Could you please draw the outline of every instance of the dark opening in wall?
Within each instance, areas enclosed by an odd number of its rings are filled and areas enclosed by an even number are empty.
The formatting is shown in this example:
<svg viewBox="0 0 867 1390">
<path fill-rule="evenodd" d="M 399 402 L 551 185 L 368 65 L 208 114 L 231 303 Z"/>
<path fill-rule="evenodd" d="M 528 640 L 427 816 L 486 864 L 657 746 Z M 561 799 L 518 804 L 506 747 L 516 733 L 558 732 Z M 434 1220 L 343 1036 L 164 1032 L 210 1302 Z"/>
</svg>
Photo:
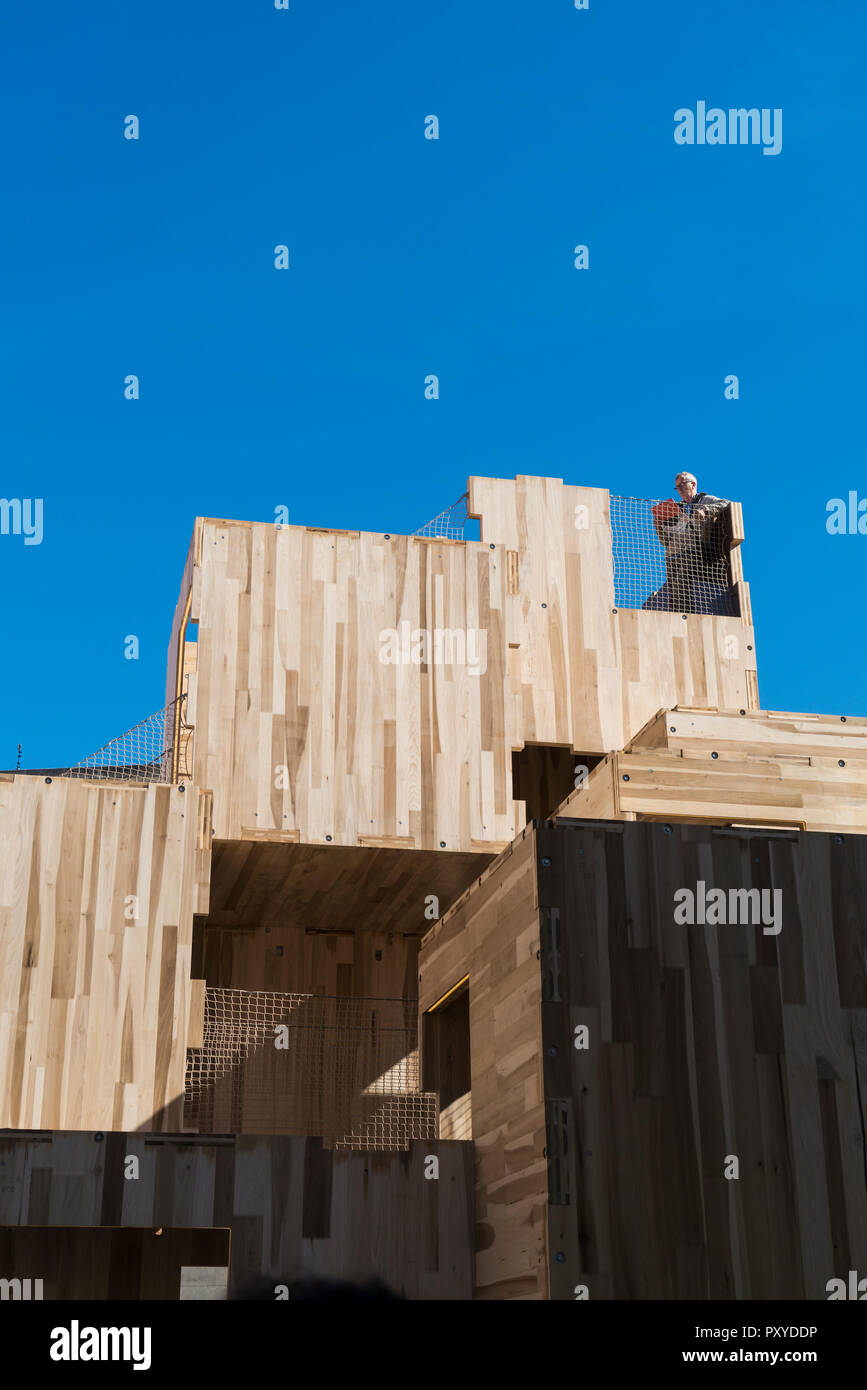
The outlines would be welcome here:
<svg viewBox="0 0 867 1390">
<path fill-rule="evenodd" d="M 436 1092 L 439 1097 L 439 1138 L 468 1139 L 472 1137 L 471 1120 L 471 1074 L 469 996 L 469 978 L 461 982 L 430 1010 L 423 1015 L 422 1052 L 423 1090 Z"/>
<path fill-rule="evenodd" d="M 523 749 L 512 754 L 513 787 L 514 799 L 525 801 L 527 821 L 550 818 L 563 801 L 580 785 L 579 778 L 585 778 L 602 759 L 602 755 L 576 752 L 567 746 L 526 744 Z"/>
<path fill-rule="evenodd" d="M 205 932 L 206 916 L 196 914 L 193 919 L 193 929 L 191 951 L 191 963 L 190 974 L 191 978 L 204 978 L 205 956 Z"/>
</svg>

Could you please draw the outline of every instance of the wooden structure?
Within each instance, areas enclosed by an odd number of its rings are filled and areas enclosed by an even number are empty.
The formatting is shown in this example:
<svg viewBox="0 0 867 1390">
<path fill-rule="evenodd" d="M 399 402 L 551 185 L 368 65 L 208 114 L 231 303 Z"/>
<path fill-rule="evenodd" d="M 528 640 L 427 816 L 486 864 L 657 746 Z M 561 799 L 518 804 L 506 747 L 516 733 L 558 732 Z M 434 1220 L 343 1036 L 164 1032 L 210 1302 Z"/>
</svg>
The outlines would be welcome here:
<svg viewBox="0 0 867 1390">
<path fill-rule="evenodd" d="M 613 752 L 594 767 L 586 781 L 557 809 L 557 818 L 651 819 L 763 823 L 819 831 L 839 830 L 867 834 L 867 719 L 752 710 L 699 709 L 679 707 L 659 711 L 619 752 Z"/>
<path fill-rule="evenodd" d="M 420 961 L 419 1006 L 423 1021 L 423 1048 L 428 1047 L 440 1002 L 467 976 L 469 1004 L 465 1045 L 470 1053 L 469 1102 L 462 1107 L 476 1150 L 476 1295 L 500 1298 L 547 1297 L 545 1106 L 541 1044 L 542 980 L 535 839 L 530 827 L 507 849 L 425 938 Z M 423 1054 L 427 1085 L 439 1079 L 429 1074 L 427 1057 Z"/>
<path fill-rule="evenodd" d="M 208 1283 L 221 1291 L 215 1296 L 226 1297 L 230 1236 L 229 1229 L 154 1227 L 146 1228 L 95 1226 L 72 1224 L 42 1226 L 20 1224 L 0 1230 L 0 1263 L 8 1282 L 19 1281 L 10 1294 L 12 1299 L 79 1300 L 178 1300 L 189 1296 L 184 1287 L 190 1275 L 209 1272 Z M 33 1276 L 31 1270 L 47 1272 Z"/>
<path fill-rule="evenodd" d="M 191 960 L 194 914 L 207 911 L 210 870 L 210 794 L 190 787 L 118 784 L 4 774 L 0 779 L 0 1126 L 18 1129 L 180 1129 L 192 1002 Z"/>
<path fill-rule="evenodd" d="M 476 1296 L 481 1298 L 824 1299 L 827 1280 L 867 1264 L 867 1193 L 864 1136 L 867 1125 L 867 841 L 860 837 L 745 828 L 563 820 L 535 825 L 497 859 L 426 937 L 420 956 L 420 1008 L 427 1012 L 467 975 L 472 1133 L 476 1149 Z M 676 892 L 700 882 L 725 890 L 780 890 L 780 922 L 776 935 L 756 921 L 680 924 L 675 919 Z"/>
<path fill-rule="evenodd" d="M 481 541 L 458 541 L 197 518 L 175 615 L 169 656 L 166 702 L 189 690 L 185 717 L 194 730 L 194 782 L 213 791 L 215 838 L 233 841 L 278 837 L 307 843 L 495 853 L 526 824 L 525 807 L 514 795 L 512 755 L 527 747 L 556 747 L 594 756 L 619 748 L 659 707 L 679 703 L 756 707 L 759 702 L 749 596 L 740 565 L 741 509 L 733 503 L 731 519 L 732 575 L 742 616 L 729 618 L 616 609 L 609 493 L 545 478 L 469 479 L 469 511 L 480 520 Z"/>
<path fill-rule="evenodd" d="M 174 1137 L 117 1132 L 104 1134 L 43 1132 L 0 1135 L 0 1267 L 5 1277 L 45 1277 L 45 1298 L 59 1295 L 58 1284 L 75 1298 L 176 1297 L 182 1264 L 208 1265 L 219 1252 L 230 1266 L 229 1296 L 275 1297 L 274 1288 L 314 1278 L 366 1283 L 375 1278 L 406 1298 L 463 1299 L 472 1296 L 472 1147 L 466 1143 L 426 1141 L 403 1155 L 328 1152 L 317 1139 L 260 1137 Z M 101 1251 L 69 1228 L 112 1229 L 113 1250 Z M 166 1237 L 176 1233 L 183 1259 L 155 1258 L 160 1228 Z M 438 1159 L 438 1178 L 425 1178 L 430 1156 Z M 184 1249 L 180 1238 L 193 1230 L 198 1238 Z M 138 1160 L 138 1176 L 129 1179 L 130 1157 Z M 55 1256 L 62 1240 L 65 1262 Z"/>
<path fill-rule="evenodd" d="M 608 491 L 523 476 L 469 479 L 468 510 L 481 524 L 478 541 L 197 518 L 172 625 L 166 688 L 166 747 L 126 768 L 95 758 L 64 776 L 0 774 L 0 1126 L 0 1213 L 9 1226 L 0 1263 L 52 1259 L 48 1229 L 64 1228 L 50 1295 L 116 1296 L 121 1264 L 128 1296 L 178 1297 L 188 1273 L 229 1257 L 233 1290 L 256 1277 L 379 1276 L 409 1297 L 572 1298 L 578 1286 L 594 1297 L 818 1297 L 821 1281 L 867 1260 L 864 1245 L 866 719 L 761 712 L 740 506 L 725 514 L 732 617 L 621 607 Z M 672 923 L 670 893 L 684 879 L 780 889 L 788 912 L 779 938 L 747 924 L 714 931 Z M 126 1182 L 124 1155 L 141 1158 L 140 1179 Z M 742 1160 L 737 1181 L 721 1176 L 726 1154 Z M 135 784 L 151 768 L 173 784 Z M 591 1046 L 573 1048 L 574 1030 L 586 1025 Z M 152 1226 L 169 1236 L 156 1260 Z"/>
</svg>

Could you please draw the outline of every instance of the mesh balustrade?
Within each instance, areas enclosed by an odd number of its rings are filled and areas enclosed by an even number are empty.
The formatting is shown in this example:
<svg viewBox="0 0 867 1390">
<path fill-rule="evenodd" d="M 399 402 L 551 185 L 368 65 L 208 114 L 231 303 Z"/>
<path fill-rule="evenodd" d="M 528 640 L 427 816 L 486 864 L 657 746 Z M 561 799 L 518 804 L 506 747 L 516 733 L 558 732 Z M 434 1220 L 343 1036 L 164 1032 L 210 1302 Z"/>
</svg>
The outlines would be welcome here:
<svg viewBox="0 0 867 1390">
<path fill-rule="evenodd" d="M 725 508 L 707 502 L 703 515 L 689 515 L 678 503 L 665 499 L 660 501 L 611 495 L 610 502 L 616 607 L 723 616 L 737 616 L 736 595 L 730 579 L 729 545 Z"/>
<path fill-rule="evenodd" d="M 152 714 L 75 765 L 62 771 L 60 775 L 91 780 L 174 783 L 189 779 L 192 771 L 192 730 L 185 722 L 186 696 L 182 696 L 164 708 Z"/>
<path fill-rule="evenodd" d="M 417 1003 L 404 999 L 382 999 L 210 988 L 206 989 L 203 1047 L 189 1050 L 185 1092 L 185 1126 L 201 1133 L 258 1133 L 321 1136 L 329 1148 L 407 1149 L 412 1139 L 436 1138 L 438 1122 L 437 1096 L 419 1091 Z"/>
</svg>

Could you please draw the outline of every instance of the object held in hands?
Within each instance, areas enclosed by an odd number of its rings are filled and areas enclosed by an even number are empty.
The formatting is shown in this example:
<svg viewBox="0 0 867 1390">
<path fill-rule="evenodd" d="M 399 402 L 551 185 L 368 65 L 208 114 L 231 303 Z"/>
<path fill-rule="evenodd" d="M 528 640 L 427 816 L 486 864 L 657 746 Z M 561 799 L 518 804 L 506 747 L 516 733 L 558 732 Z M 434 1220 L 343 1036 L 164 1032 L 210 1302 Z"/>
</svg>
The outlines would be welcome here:
<svg viewBox="0 0 867 1390">
<path fill-rule="evenodd" d="M 652 512 L 657 521 L 662 523 L 679 519 L 680 514 L 680 509 L 677 504 L 670 500 L 663 500 L 653 505 Z"/>
</svg>

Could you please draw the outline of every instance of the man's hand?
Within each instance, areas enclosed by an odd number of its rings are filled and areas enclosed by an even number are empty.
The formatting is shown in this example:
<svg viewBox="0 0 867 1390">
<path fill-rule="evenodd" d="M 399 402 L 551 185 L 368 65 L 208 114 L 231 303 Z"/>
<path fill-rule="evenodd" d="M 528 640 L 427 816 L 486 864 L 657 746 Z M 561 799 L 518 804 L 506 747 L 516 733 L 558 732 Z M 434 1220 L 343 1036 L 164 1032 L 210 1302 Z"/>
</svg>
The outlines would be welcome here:
<svg viewBox="0 0 867 1390">
<path fill-rule="evenodd" d="M 707 511 L 703 508 L 698 508 L 694 513 L 695 519 L 705 520 L 707 517 Z"/>
</svg>

